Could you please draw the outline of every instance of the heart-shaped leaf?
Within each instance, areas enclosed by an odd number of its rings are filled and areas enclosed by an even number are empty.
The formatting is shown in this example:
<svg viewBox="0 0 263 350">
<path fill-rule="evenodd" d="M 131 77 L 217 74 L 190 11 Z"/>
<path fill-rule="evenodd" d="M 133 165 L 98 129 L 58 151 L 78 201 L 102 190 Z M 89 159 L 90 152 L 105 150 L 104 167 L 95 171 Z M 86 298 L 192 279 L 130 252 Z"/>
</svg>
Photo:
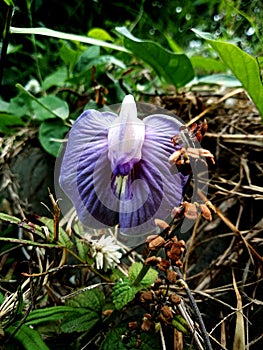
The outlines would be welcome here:
<svg viewBox="0 0 263 350">
<path fill-rule="evenodd" d="M 158 76 L 164 79 L 167 83 L 172 84 L 176 87 L 179 88 L 185 85 L 193 79 L 194 75 L 193 68 L 191 62 L 188 57 L 184 54 L 180 53 L 174 53 L 161 47 L 160 45 L 152 41 L 148 40 L 142 40 L 132 35 L 126 27 L 117 27 L 116 31 L 124 37 L 124 46 L 134 54 L 138 58 L 142 60 L 148 64 L 154 69 Z"/>
</svg>

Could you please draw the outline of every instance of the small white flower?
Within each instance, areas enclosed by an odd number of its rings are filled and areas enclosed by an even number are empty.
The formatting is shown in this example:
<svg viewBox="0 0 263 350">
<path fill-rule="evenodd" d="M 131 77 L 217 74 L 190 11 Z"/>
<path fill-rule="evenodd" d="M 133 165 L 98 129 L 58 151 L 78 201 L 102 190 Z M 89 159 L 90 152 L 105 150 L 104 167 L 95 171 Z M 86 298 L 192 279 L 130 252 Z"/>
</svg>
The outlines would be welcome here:
<svg viewBox="0 0 263 350">
<path fill-rule="evenodd" d="M 41 87 L 39 83 L 36 79 L 31 79 L 25 86 L 25 90 L 26 90 L 34 94 L 38 94 L 41 90 Z"/>
<path fill-rule="evenodd" d="M 102 236 L 99 240 L 92 240 L 90 241 L 91 245 L 91 249 L 90 252 L 92 257 L 95 258 L 96 267 L 97 269 L 101 269 L 103 268 L 105 272 L 108 268 L 113 268 L 120 262 L 119 258 L 120 259 L 122 255 L 118 250 L 121 248 L 116 244 L 114 244 L 114 239 L 110 236 L 104 237 L 106 236 Z"/>
</svg>

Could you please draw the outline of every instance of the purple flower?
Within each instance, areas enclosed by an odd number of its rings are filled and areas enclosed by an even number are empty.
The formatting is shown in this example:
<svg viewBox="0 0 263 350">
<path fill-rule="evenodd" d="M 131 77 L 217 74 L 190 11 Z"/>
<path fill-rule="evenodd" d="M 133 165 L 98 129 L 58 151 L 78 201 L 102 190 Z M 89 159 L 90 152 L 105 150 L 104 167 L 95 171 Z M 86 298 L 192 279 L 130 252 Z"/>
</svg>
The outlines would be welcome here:
<svg viewBox="0 0 263 350">
<path fill-rule="evenodd" d="M 156 114 L 150 115 L 141 120 L 137 116 L 136 104 L 132 96 L 128 95 L 124 98 L 119 115 L 109 112 L 101 112 L 94 110 L 88 110 L 82 113 L 73 125 L 69 134 L 67 146 L 63 157 L 60 175 L 60 184 L 63 190 L 73 202 L 80 220 L 85 225 L 95 228 L 109 227 L 119 224 L 121 232 L 128 235 L 142 235 L 155 229 L 154 218 L 166 219 L 173 208 L 181 203 L 183 188 L 188 178 L 177 172 L 171 171 L 168 158 L 175 150 L 170 138 L 178 132 L 182 124 L 175 118 L 162 114 Z"/>
</svg>

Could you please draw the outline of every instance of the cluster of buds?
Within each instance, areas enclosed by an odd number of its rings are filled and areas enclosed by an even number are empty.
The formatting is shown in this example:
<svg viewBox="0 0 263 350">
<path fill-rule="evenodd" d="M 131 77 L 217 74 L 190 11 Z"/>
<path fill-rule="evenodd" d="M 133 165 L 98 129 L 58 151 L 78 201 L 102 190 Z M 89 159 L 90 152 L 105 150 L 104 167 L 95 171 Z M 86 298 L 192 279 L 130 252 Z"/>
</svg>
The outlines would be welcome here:
<svg viewBox="0 0 263 350">
<path fill-rule="evenodd" d="M 181 260 L 180 260 L 182 255 L 183 255 L 186 250 L 186 245 L 184 241 L 182 240 L 178 240 L 176 236 L 175 236 L 169 240 L 165 243 L 166 256 L 168 257 L 171 262 L 171 264 L 176 266 L 180 268 L 182 268 L 183 264 Z"/>
<path fill-rule="evenodd" d="M 216 213 L 216 210 L 212 203 L 208 201 L 204 203 L 199 203 L 197 202 L 191 203 L 184 201 L 181 206 L 173 208 L 171 212 L 172 219 L 176 219 L 183 215 L 188 219 L 191 220 L 196 220 L 199 214 L 201 214 L 207 221 L 211 221 L 212 219 L 212 212 Z"/>
<path fill-rule="evenodd" d="M 167 295 L 164 296 L 163 292 L 160 288 L 155 291 L 150 292 L 146 291 L 141 293 L 139 299 L 140 302 L 147 311 L 144 315 L 142 320 L 141 329 L 144 331 L 149 331 L 154 329 L 156 324 L 161 321 L 165 324 L 171 324 L 172 321 L 176 312 L 176 306 L 181 303 L 181 298 L 176 294 L 169 291 Z"/>
<path fill-rule="evenodd" d="M 166 253 L 166 259 L 159 257 L 153 256 L 153 254 L 145 260 L 145 264 L 148 264 L 152 266 L 156 266 L 162 271 L 168 271 L 171 265 L 176 266 L 180 268 L 182 267 L 181 257 L 184 253 L 186 249 L 186 243 L 182 240 L 178 240 L 176 236 L 170 238 L 171 233 L 170 226 L 165 222 L 161 220 L 156 220 L 156 224 L 163 229 L 163 235 L 169 238 L 167 239 L 160 235 L 151 235 L 147 237 L 146 241 L 148 250 L 152 252 L 157 251 L 161 248 L 164 248 Z"/>
<path fill-rule="evenodd" d="M 207 123 L 206 121 L 198 125 L 195 123 L 191 125 L 190 130 L 188 130 L 185 126 L 181 127 L 180 133 L 172 137 L 171 140 L 176 149 L 176 151 L 169 157 L 169 161 L 171 165 L 175 165 L 180 172 L 184 175 L 190 174 L 192 170 L 191 167 L 191 162 L 199 160 L 204 161 L 200 158 L 203 157 L 208 158 L 212 164 L 215 164 L 214 157 L 212 153 L 208 150 L 201 148 L 199 143 L 201 142 L 204 135 L 207 130 Z"/>
</svg>

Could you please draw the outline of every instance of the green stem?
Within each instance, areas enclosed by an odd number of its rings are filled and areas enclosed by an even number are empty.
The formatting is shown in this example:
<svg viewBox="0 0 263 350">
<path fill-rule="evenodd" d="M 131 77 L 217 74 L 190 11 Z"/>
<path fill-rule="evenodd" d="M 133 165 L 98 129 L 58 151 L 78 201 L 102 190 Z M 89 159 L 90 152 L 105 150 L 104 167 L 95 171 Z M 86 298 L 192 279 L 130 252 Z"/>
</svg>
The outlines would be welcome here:
<svg viewBox="0 0 263 350">
<path fill-rule="evenodd" d="M 150 267 L 150 265 L 144 265 L 141 270 L 133 284 L 134 286 L 138 286 L 144 277 L 147 273 Z"/>
<path fill-rule="evenodd" d="M 9 39 L 10 29 L 13 12 L 13 6 L 8 6 L 7 11 L 5 25 L 3 33 L 3 37 L 1 53 L 0 60 L 1 64 L 0 65 L 0 85 L 1 87 L 3 76 L 4 68 L 6 60 L 8 44 L 9 43 Z"/>
</svg>

